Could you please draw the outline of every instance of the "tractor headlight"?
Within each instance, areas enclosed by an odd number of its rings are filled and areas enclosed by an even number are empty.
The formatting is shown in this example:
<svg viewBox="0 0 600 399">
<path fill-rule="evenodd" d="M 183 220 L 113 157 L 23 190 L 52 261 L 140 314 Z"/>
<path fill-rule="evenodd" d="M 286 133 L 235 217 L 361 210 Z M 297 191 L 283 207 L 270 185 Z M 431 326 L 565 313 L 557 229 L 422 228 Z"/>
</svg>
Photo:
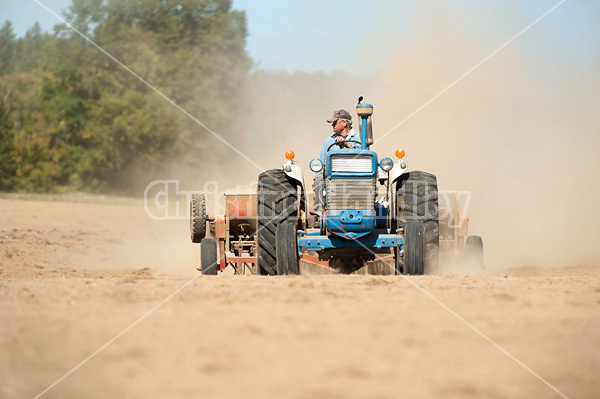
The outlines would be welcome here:
<svg viewBox="0 0 600 399">
<path fill-rule="evenodd" d="M 393 161 L 391 158 L 385 157 L 387 158 L 383 158 L 380 162 L 380 165 L 381 169 L 387 172 L 388 171 L 392 169 L 393 165 Z"/>
<path fill-rule="evenodd" d="M 316 158 L 310 161 L 309 166 L 310 170 L 316 173 L 321 171 L 323 167 L 323 164 L 320 159 Z"/>
</svg>

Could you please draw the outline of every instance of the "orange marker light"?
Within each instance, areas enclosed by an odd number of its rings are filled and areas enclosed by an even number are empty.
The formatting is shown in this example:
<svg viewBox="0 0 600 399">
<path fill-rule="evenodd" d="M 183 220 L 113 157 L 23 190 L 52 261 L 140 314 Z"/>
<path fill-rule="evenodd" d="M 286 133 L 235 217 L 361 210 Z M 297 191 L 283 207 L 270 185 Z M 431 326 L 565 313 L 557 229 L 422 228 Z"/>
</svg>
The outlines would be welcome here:
<svg viewBox="0 0 600 399">
<path fill-rule="evenodd" d="M 287 152 L 286 150 L 285 156 L 288 160 L 292 160 L 294 158 L 295 154 L 292 150 L 288 150 Z"/>
<path fill-rule="evenodd" d="M 405 151 L 402 149 L 397 149 L 395 153 L 395 155 L 398 157 L 396 158 L 402 159 L 405 155 Z"/>
</svg>

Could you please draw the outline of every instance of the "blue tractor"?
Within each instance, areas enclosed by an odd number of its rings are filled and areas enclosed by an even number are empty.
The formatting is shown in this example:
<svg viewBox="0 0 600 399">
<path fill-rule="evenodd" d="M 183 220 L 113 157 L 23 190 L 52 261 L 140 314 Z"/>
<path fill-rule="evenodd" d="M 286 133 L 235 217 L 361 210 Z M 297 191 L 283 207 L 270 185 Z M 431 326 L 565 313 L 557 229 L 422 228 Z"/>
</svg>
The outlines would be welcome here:
<svg viewBox="0 0 600 399">
<path fill-rule="evenodd" d="M 306 254 L 316 254 L 320 260 L 329 262 L 329 266 L 343 273 L 351 273 L 379 256 L 393 254 L 394 262 L 388 263 L 394 273 L 415 275 L 436 272 L 439 258 L 439 232 L 437 183 L 435 175 L 419 171 L 409 172 L 402 150 L 396 150 L 397 162 L 388 157 L 381 158 L 369 148 L 373 142 L 371 118 L 373 111 L 373 105 L 363 104 L 361 96 L 355 109 L 361 121 L 361 148 L 335 147 L 345 141 L 333 144 L 323 164 L 319 159 L 313 159 L 309 167 L 324 184 L 316 188 L 316 201 L 321 202 L 314 212 L 309 208 L 302 172 L 291 151 L 286 152 L 287 162 L 279 169 L 272 169 L 259 175 L 257 197 L 257 255 L 256 270 L 259 275 L 299 274 L 299 260 Z"/>
</svg>

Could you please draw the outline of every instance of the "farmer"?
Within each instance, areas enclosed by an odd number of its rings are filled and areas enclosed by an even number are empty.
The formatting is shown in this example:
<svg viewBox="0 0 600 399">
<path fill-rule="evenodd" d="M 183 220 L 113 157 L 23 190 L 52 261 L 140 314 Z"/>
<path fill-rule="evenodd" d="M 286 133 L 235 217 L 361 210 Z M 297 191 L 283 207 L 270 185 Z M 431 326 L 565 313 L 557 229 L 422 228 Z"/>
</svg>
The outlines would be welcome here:
<svg viewBox="0 0 600 399">
<path fill-rule="evenodd" d="M 358 143 L 350 143 L 348 142 L 339 144 L 339 146 L 334 146 L 330 149 L 351 148 L 360 148 L 360 134 L 355 131 L 352 127 L 352 116 L 345 110 L 342 109 L 334 111 L 332 118 L 331 118 L 326 121 L 332 125 L 334 134 L 326 139 L 322 147 L 319 158 L 324 165 L 326 156 L 328 148 L 333 144 L 345 140 L 352 140 Z"/>
</svg>

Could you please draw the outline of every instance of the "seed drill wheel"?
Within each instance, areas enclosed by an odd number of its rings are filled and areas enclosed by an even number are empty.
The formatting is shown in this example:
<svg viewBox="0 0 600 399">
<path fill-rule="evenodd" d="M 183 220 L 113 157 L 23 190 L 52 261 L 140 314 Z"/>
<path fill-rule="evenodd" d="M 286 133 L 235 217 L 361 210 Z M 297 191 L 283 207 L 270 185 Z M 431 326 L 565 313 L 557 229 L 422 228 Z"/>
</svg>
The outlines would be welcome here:
<svg viewBox="0 0 600 399">
<path fill-rule="evenodd" d="M 193 243 L 199 243 L 203 240 L 206 235 L 206 223 L 207 219 L 206 212 L 206 205 L 205 196 L 202 194 L 193 193 L 191 197 L 190 206 L 190 227 L 191 239 Z"/>
<path fill-rule="evenodd" d="M 396 186 L 396 216 L 397 228 L 405 228 L 405 241 L 409 239 L 409 234 L 406 229 L 408 220 L 415 219 L 422 221 L 424 228 L 424 270 L 428 273 L 437 273 L 439 261 L 439 233 L 437 180 L 435 175 L 429 173 L 418 171 L 412 171 L 401 176 Z"/>
<path fill-rule="evenodd" d="M 204 238 L 201 242 L 201 273 L 204 275 L 217 275 L 218 268 L 219 268 L 217 252 L 217 244 L 214 238 Z"/>
<path fill-rule="evenodd" d="M 297 240 L 296 223 L 290 220 L 278 224 L 276 231 L 276 250 L 277 274 L 282 275 L 292 274 L 296 275 L 299 274 L 299 265 L 297 247 Z"/>
<path fill-rule="evenodd" d="M 483 259 L 483 241 L 481 237 L 476 235 L 472 235 L 467 237 L 465 244 L 465 259 L 468 265 L 476 266 L 480 268 L 484 268 Z"/>
<path fill-rule="evenodd" d="M 257 275 L 277 275 L 277 247 L 276 236 L 277 226 L 281 223 L 287 221 L 298 222 L 298 191 L 295 183 L 280 169 L 273 169 L 260 174 L 258 179 L 257 208 L 258 229 L 256 233 L 258 242 L 257 251 Z"/>
</svg>

